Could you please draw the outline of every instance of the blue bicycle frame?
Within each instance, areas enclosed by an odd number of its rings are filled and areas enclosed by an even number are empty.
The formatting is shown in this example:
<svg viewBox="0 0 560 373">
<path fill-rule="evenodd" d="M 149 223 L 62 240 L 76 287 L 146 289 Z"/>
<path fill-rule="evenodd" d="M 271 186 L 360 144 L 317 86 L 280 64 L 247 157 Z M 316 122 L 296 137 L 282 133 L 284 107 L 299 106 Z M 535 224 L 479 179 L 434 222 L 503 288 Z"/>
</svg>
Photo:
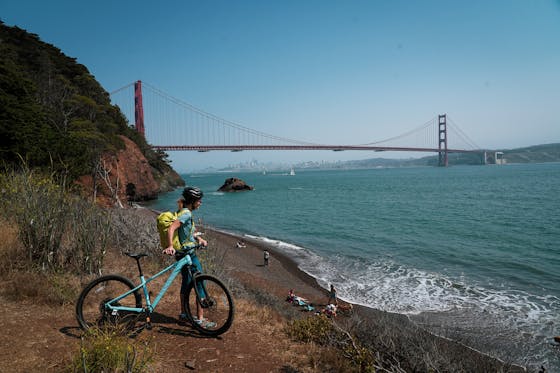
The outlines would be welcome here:
<svg viewBox="0 0 560 373">
<path fill-rule="evenodd" d="M 157 305 L 166 292 L 173 281 L 185 265 L 191 265 L 192 261 L 189 255 L 186 255 L 176 262 L 170 265 L 158 273 L 152 276 L 146 280 L 142 272 L 140 272 L 140 278 L 141 282 L 138 286 L 115 298 L 106 303 L 105 307 L 110 310 L 115 314 L 118 311 L 124 311 L 140 313 L 146 311 L 148 317 L 155 309 Z M 142 287 L 146 301 L 146 306 L 142 308 L 121 306 L 113 304 L 139 290 Z M 171 270 L 173 270 L 152 303 L 150 300 L 147 284 Z"/>
</svg>

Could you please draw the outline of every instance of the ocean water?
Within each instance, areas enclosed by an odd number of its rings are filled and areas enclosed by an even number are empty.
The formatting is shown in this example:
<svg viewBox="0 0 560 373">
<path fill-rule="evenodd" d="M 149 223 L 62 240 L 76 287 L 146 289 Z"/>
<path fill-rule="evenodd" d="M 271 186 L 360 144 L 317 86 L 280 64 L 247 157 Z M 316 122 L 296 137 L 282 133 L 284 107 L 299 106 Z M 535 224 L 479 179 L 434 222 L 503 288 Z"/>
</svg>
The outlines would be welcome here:
<svg viewBox="0 0 560 373">
<path fill-rule="evenodd" d="M 458 340 L 472 347 L 507 361 L 538 367 L 542 364 L 551 371 L 560 371 L 560 350 L 551 339 L 560 332 L 560 164 L 545 164 L 325 171 L 297 171 L 293 177 L 286 173 L 227 173 L 182 175 L 187 184 L 201 187 L 205 193 L 203 204 L 195 216 L 206 223 L 223 230 L 258 239 L 290 255 L 304 271 L 312 275 L 325 287 L 333 283 L 342 299 L 382 310 L 407 314 L 413 320 L 434 333 Z M 255 187 L 255 191 L 240 193 L 221 193 L 217 191 L 227 177 L 238 177 Z M 162 196 L 150 205 L 161 210 L 174 209 L 179 190 Z"/>
</svg>

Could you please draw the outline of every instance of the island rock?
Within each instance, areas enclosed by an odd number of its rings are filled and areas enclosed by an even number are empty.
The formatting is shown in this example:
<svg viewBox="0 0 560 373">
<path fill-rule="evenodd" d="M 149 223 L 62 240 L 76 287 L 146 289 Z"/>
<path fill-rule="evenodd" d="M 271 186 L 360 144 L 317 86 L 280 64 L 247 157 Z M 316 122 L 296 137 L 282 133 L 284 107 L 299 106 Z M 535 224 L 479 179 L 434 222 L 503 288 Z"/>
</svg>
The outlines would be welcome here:
<svg viewBox="0 0 560 373">
<path fill-rule="evenodd" d="M 238 178 L 227 178 L 224 183 L 218 190 L 218 191 L 223 192 L 235 192 L 242 191 L 251 190 L 255 189 L 253 187 L 248 185 L 242 180 Z"/>
</svg>

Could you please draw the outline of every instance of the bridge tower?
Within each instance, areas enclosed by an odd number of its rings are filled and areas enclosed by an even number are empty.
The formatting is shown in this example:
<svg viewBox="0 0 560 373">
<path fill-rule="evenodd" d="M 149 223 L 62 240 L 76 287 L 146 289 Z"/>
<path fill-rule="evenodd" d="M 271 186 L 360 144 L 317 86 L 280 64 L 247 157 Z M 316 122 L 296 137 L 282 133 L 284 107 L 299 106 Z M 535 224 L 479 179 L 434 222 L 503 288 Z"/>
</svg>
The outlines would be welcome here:
<svg viewBox="0 0 560 373">
<path fill-rule="evenodd" d="M 447 133 L 446 118 L 446 114 L 438 115 L 439 127 L 439 148 L 438 146 L 439 152 L 439 161 L 438 165 L 442 167 L 448 167 L 448 152 Z"/>
<path fill-rule="evenodd" d="M 142 84 L 140 80 L 139 80 L 134 83 L 135 97 L 135 128 L 141 135 L 145 137 L 144 118 L 143 106 L 142 99 Z"/>
</svg>

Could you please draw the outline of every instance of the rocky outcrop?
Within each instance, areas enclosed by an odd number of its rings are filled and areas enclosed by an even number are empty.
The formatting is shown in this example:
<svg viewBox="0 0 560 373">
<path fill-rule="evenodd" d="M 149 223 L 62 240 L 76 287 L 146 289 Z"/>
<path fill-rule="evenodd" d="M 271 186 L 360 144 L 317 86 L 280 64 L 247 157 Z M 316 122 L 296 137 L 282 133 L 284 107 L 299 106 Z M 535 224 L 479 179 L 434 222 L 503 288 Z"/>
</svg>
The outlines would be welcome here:
<svg viewBox="0 0 560 373">
<path fill-rule="evenodd" d="M 95 179 L 90 175 L 81 176 L 77 182 L 82 187 L 85 194 L 94 196 L 97 201 L 104 205 L 124 205 L 129 201 L 139 201 L 157 199 L 158 193 L 171 190 L 178 186 L 184 185 L 184 180 L 172 169 L 164 173 L 152 168 L 148 161 L 134 142 L 126 137 L 120 136 L 126 147 L 113 155 L 105 155 L 101 161 Z"/>
<path fill-rule="evenodd" d="M 248 185 L 242 180 L 238 178 L 227 178 L 224 183 L 218 190 L 218 191 L 223 192 L 234 192 L 251 190 L 255 189 L 253 187 Z"/>
</svg>

